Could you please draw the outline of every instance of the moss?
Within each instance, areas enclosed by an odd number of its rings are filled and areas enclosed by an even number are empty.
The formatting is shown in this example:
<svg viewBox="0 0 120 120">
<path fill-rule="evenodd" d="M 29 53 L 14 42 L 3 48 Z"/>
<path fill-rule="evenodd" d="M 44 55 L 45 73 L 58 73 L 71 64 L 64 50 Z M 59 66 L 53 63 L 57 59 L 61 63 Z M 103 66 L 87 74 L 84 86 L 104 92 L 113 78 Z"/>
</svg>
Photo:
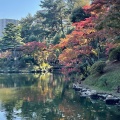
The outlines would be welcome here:
<svg viewBox="0 0 120 120">
<path fill-rule="evenodd" d="M 94 63 L 90 69 L 91 74 L 97 73 L 96 72 L 101 74 L 104 73 L 104 68 L 106 65 L 105 61 L 96 61 L 98 62 Z"/>
<path fill-rule="evenodd" d="M 84 84 L 97 89 L 106 91 L 110 91 L 115 92 L 117 91 L 117 87 L 120 86 L 120 73 L 119 75 L 120 71 L 120 68 L 117 66 L 120 66 L 120 63 L 115 63 L 117 64 L 110 64 L 105 67 L 106 68 L 106 72 L 105 73 L 100 75 L 101 74 L 96 74 L 98 73 L 88 76 L 84 82 L 83 82 Z"/>
<path fill-rule="evenodd" d="M 109 55 L 109 60 L 112 60 L 110 61 L 115 60 L 120 61 L 120 46 L 116 48 L 111 51 Z"/>
</svg>

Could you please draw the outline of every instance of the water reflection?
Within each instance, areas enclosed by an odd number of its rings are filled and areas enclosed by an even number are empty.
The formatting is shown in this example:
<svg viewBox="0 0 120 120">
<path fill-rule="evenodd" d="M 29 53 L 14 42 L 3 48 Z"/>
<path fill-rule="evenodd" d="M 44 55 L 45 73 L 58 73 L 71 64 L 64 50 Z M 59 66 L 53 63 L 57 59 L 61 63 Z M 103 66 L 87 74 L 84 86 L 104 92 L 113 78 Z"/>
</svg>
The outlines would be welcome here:
<svg viewBox="0 0 120 120">
<path fill-rule="evenodd" d="M 120 117 L 119 107 L 115 106 L 106 106 L 103 102 L 99 101 L 90 101 L 90 99 L 82 98 L 78 97 L 78 95 L 71 89 L 69 89 L 70 83 L 70 81 L 66 81 L 66 78 L 61 74 L 55 74 L 48 73 L 44 74 L 1 74 L 0 77 L 0 120 L 118 120 Z"/>
</svg>

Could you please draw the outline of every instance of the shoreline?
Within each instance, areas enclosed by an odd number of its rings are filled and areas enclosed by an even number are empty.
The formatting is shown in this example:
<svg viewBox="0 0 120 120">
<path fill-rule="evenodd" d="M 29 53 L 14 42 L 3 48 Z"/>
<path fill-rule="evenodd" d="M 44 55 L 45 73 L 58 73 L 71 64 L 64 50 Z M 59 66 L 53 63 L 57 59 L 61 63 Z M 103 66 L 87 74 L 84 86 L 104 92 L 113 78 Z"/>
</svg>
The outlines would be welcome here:
<svg viewBox="0 0 120 120">
<path fill-rule="evenodd" d="M 116 93 L 118 92 L 115 90 L 111 91 L 107 91 L 102 89 L 101 90 L 99 86 L 99 88 L 97 87 L 92 86 L 88 85 L 87 85 L 83 83 L 82 85 L 86 88 L 93 90 L 95 90 L 99 93 L 104 93 L 111 94 L 115 96 L 120 97 L 120 93 Z"/>
</svg>

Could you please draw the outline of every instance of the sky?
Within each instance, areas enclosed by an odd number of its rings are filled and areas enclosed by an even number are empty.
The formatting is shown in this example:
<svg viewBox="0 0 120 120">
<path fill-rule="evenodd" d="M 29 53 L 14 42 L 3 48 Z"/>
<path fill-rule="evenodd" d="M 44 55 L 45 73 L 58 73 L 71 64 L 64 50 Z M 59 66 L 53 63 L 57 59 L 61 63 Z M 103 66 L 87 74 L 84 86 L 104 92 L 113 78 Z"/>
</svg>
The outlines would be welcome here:
<svg viewBox="0 0 120 120">
<path fill-rule="evenodd" d="M 40 0 L 0 0 L 0 19 L 6 19 L 4 18 L 13 19 L 20 20 L 21 18 L 25 18 L 28 14 L 29 12 L 32 16 L 33 15 L 37 12 L 36 11 L 40 10 L 40 5 L 39 7 L 40 3 Z"/>
</svg>

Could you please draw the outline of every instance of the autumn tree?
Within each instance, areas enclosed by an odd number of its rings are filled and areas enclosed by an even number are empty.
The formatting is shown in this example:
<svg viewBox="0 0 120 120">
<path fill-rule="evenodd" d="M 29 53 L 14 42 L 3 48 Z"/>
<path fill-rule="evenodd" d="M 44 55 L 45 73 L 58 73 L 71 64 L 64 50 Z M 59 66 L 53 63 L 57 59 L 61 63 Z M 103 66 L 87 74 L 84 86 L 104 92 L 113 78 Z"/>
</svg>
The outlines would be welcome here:
<svg viewBox="0 0 120 120">
<path fill-rule="evenodd" d="M 40 66 L 40 64 L 46 60 L 45 49 L 46 51 L 46 44 L 41 42 L 33 41 L 34 42 L 29 42 L 24 45 L 21 47 L 22 51 L 22 58 L 26 65 L 26 63 L 30 63 L 33 67 L 33 65 Z"/>
<path fill-rule="evenodd" d="M 62 50 L 61 54 L 59 55 L 59 59 L 60 63 L 64 65 L 68 68 L 67 71 L 72 72 L 74 71 L 79 72 L 81 71 L 81 74 L 83 74 L 83 76 L 87 76 L 88 74 L 87 70 L 87 66 L 91 66 L 94 62 L 94 57 L 96 56 L 94 52 L 94 50 L 90 44 L 92 40 L 93 39 L 88 39 L 87 36 L 88 35 L 95 32 L 94 25 L 93 20 L 94 22 L 94 17 L 91 17 L 87 18 L 83 21 L 77 22 L 72 25 L 76 27 L 75 28 L 74 31 L 70 34 L 65 36 L 67 37 L 62 39 L 61 40 L 59 44 L 54 47 Z"/>
<path fill-rule="evenodd" d="M 120 24 L 119 17 L 120 19 L 119 11 L 119 7 L 120 3 L 119 0 L 110 0 L 112 1 L 106 0 L 94 0 L 91 5 L 91 8 L 89 9 L 94 16 L 96 13 L 97 17 L 96 24 L 95 29 L 96 27 L 98 37 L 102 39 L 100 40 L 106 39 L 106 48 L 107 52 L 105 53 L 109 54 L 109 50 L 113 48 L 114 47 L 120 45 L 118 44 L 119 42 L 120 26 L 119 22 Z M 104 44 L 105 46 L 105 43 Z"/>
</svg>

